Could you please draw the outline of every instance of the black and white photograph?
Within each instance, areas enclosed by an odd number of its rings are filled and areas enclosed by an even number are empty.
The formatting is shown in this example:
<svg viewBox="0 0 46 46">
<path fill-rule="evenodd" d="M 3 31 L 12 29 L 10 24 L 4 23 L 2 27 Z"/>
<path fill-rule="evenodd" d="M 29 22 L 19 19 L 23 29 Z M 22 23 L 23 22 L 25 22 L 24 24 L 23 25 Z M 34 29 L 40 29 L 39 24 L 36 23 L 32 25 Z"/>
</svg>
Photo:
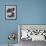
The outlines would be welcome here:
<svg viewBox="0 0 46 46">
<path fill-rule="evenodd" d="M 46 43 L 46 25 L 41 25 L 37 24 L 39 25 L 35 24 L 37 25 L 33 24 L 19 24 L 18 27 L 18 41 L 20 42 L 20 46 L 29 46 L 33 45 L 34 46 L 34 44 L 38 45 L 36 44 L 41 45 L 43 45 L 41 44 Z"/>
<path fill-rule="evenodd" d="M 6 15 L 5 18 L 9 20 L 15 20 L 16 18 L 16 5 L 6 5 L 5 10 L 6 8 L 6 13 L 5 11 Z"/>
</svg>

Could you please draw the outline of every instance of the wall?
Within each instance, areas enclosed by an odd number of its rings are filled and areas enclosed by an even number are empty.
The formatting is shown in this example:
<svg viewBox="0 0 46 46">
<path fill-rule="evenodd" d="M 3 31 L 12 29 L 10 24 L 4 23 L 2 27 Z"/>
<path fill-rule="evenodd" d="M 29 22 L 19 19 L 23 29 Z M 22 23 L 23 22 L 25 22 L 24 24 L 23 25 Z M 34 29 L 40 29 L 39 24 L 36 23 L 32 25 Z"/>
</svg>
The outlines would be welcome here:
<svg viewBox="0 0 46 46">
<path fill-rule="evenodd" d="M 16 34 L 18 32 L 17 27 L 18 24 L 46 24 L 46 0 L 0 0 L 0 44 L 7 44 L 8 42 L 7 35 L 8 37 L 9 32 L 13 31 L 14 32 L 15 30 Z M 8 4 L 13 4 L 17 5 L 17 19 L 15 20 L 5 20 L 5 5 L 10 5 Z M 16 41 L 17 43 L 17 40 Z"/>
</svg>

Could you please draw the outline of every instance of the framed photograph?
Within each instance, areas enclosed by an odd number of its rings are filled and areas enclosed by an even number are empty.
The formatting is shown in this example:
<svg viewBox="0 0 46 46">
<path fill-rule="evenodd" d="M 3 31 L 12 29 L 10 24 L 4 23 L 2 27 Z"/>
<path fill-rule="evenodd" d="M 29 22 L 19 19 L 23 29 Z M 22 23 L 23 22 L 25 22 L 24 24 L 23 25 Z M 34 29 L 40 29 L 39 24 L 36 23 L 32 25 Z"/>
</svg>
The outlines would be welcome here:
<svg viewBox="0 0 46 46">
<path fill-rule="evenodd" d="M 19 24 L 18 27 L 18 41 L 22 43 L 21 41 L 25 41 L 25 40 L 28 41 L 26 40 L 30 41 L 28 40 L 35 41 L 46 41 L 46 24 Z M 23 42 L 23 43 L 24 43 L 25 42 Z"/>
<path fill-rule="evenodd" d="M 5 19 L 8 20 L 16 20 L 16 5 L 5 5 Z"/>
</svg>

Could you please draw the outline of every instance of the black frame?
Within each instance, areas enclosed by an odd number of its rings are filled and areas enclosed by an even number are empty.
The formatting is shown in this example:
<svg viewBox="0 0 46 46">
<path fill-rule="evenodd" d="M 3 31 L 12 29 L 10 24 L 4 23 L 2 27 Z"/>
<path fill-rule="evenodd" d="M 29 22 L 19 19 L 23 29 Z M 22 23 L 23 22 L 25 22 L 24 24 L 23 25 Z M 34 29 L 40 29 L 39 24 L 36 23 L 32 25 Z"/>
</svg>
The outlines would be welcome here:
<svg viewBox="0 0 46 46">
<path fill-rule="evenodd" d="M 17 6 L 15 5 L 5 5 L 5 20 L 16 20 L 17 18 Z M 14 19 L 7 19 L 6 16 L 6 7 L 9 6 L 16 6 L 16 18 Z"/>
</svg>

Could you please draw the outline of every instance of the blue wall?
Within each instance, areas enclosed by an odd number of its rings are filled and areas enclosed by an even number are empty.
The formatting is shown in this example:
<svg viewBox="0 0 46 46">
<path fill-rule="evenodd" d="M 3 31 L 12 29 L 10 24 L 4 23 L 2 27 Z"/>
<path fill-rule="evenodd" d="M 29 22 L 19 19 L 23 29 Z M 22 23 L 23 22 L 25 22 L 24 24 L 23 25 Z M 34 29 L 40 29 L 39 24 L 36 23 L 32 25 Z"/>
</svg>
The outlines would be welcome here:
<svg viewBox="0 0 46 46">
<path fill-rule="evenodd" d="M 9 32 L 14 32 L 15 30 L 16 34 L 18 32 L 17 27 L 18 24 L 46 24 L 46 0 L 0 0 L 0 44 L 3 43 L 3 44 L 7 44 L 8 43 L 8 39 L 7 39 Z M 11 5 L 9 4 L 16 5 L 17 5 L 17 19 L 15 20 L 5 20 L 5 5 Z M 17 39 L 16 42 L 17 44 Z"/>
</svg>

